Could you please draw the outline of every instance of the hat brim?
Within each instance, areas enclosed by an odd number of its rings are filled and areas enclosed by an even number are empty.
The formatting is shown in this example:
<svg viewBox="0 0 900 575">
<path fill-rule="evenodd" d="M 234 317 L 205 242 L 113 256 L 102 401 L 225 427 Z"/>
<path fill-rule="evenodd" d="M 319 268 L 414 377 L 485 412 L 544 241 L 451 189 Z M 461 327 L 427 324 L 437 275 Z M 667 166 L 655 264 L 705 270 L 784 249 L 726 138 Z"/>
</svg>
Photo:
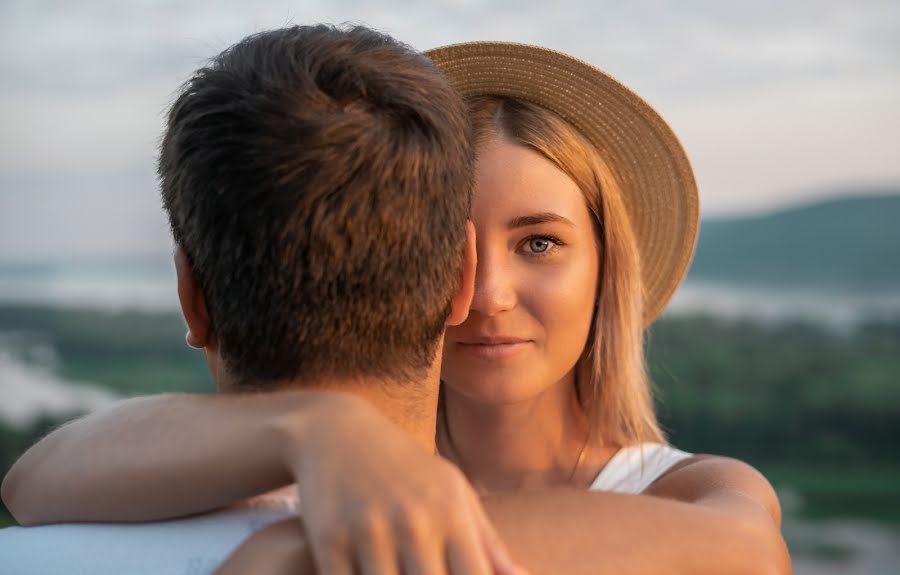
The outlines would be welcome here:
<svg viewBox="0 0 900 575">
<path fill-rule="evenodd" d="M 696 183 L 685 151 L 672 130 L 655 110 L 625 86 L 597 68 L 565 54 L 537 46 L 500 42 L 473 42 L 442 47 L 425 52 L 464 97 L 489 95 L 516 98 L 547 108 L 569 122 L 594 144 L 612 172 L 623 193 L 639 249 L 644 289 L 644 325 L 650 325 L 662 311 L 686 274 L 695 250 L 699 226 L 699 203 Z"/>
</svg>

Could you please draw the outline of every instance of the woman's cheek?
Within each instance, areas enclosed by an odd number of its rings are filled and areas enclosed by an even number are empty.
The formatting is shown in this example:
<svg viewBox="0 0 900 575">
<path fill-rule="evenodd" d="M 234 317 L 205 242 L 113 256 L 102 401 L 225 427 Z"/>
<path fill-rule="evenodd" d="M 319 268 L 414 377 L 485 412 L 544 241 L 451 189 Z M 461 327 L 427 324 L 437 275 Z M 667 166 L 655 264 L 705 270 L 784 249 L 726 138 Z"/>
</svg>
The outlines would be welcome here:
<svg viewBox="0 0 900 575">
<path fill-rule="evenodd" d="M 574 355 L 576 361 L 580 355 L 587 339 L 596 299 L 596 287 L 597 281 L 596 262 L 580 260 L 576 265 L 573 261 L 567 266 L 561 266 L 532 284 L 537 287 L 530 296 L 546 332 L 549 347 L 566 356 Z M 565 353 L 569 349 L 573 353 Z"/>
</svg>

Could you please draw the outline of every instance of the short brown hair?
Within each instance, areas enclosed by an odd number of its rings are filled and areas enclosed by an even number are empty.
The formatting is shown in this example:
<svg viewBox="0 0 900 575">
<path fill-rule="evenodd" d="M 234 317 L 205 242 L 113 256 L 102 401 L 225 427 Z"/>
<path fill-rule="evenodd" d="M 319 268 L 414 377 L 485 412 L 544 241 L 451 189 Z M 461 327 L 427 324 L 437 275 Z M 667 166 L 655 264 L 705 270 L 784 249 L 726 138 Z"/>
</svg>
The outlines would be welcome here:
<svg viewBox="0 0 900 575">
<path fill-rule="evenodd" d="M 290 27 L 252 35 L 218 55 L 183 86 L 169 114 L 158 165 L 162 194 L 175 239 L 185 253 L 204 294 L 215 336 L 232 375 L 247 386 L 300 377 L 333 376 L 415 377 L 431 364 L 458 281 L 471 193 L 473 151 L 464 105 L 449 83 L 424 56 L 389 37 L 363 27 L 342 28 L 322 25 Z"/>
</svg>

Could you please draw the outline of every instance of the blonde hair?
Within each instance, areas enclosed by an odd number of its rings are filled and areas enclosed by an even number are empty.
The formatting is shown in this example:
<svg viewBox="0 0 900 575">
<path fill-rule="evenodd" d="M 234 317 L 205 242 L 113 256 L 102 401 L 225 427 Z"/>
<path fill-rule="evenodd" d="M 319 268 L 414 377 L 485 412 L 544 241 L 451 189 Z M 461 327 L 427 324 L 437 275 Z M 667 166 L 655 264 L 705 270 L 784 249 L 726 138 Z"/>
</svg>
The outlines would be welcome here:
<svg viewBox="0 0 900 575">
<path fill-rule="evenodd" d="M 603 161 L 599 150 L 567 122 L 547 109 L 523 101 L 497 97 L 476 97 L 467 101 L 479 149 L 490 138 L 496 137 L 536 151 L 571 178 L 580 189 L 593 216 L 601 256 L 597 300 L 592 329 L 576 368 L 576 388 L 580 402 L 591 423 L 592 440 L 597 443 L 625 446 L 647 441 L 667 443 L 656 417 L 644 356 L 643 295 L 639 253 L 622 193 L 613 174 Z"/>
</svg>

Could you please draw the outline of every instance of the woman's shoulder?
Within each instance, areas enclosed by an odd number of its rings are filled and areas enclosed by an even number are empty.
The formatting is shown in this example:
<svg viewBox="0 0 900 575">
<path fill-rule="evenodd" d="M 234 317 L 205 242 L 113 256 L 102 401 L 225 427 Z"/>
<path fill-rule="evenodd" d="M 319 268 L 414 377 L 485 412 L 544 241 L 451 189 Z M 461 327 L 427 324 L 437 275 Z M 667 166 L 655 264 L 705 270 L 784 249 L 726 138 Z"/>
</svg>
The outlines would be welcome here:
<svg viewBox="0 0 900 575">
<path fill-rule="evenodd" d="M 767 479 L 753 466 L 741 460 L 724 456 L 704 454 L 696 454 L 673 466 L 645 490 L 647 494 L 691 502 L 697 502 L 721 492 L 737 492 L 761 505 L 776 521 L 780 523 L 780 507 L 775 491 Z"/>
<path fill-rule="evenodd" d="M 774 489 L 762 474 L 748 463 L 729 457 L 706 454 L 693 454 L 669 445 L 658 443 L 641 443 L 622 448 L 612 457 L 593 482 L 590 489 L 623 493 L 652 495 L 685 501 L 700 501 L 712 492 L 731 491 L 740 492 L 763 506 L 776 521 L 780 521 L 780 508 Z"/>
</svg>

